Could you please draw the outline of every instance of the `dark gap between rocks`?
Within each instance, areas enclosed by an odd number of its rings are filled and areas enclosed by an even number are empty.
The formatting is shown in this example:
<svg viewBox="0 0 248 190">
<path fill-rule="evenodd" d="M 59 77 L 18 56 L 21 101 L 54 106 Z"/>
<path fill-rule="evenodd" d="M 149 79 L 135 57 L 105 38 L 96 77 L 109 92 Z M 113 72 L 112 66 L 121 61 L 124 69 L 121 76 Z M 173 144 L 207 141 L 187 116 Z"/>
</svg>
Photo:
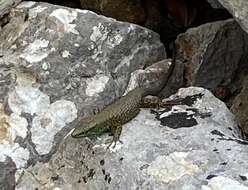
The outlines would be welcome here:
<svg viewBox="0 0 248 190">
<path fill-rule="evenodd" d="M 80 4 L 80 0 L 34 0 L 37 2 L 46 2 L 51 4 L 64 6 L 72 8 L 81 8 Z"/>
</svg>

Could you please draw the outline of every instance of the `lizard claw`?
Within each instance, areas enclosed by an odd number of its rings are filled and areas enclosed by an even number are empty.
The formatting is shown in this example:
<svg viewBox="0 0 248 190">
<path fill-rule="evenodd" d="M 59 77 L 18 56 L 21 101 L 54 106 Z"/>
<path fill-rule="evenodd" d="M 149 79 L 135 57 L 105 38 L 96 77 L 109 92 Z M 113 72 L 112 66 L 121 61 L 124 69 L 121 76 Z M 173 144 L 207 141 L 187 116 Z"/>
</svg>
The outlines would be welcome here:
<svg viewBox="0 0 248 190">
<path fill-rule="evenodd" d="M 117 140 L 113 139 L 107 147 L 108 150 L 114 142 L 114 144 L 112 148 L 115 148 L 117 143 L 117 141 L 121 143 L 122 144 L 124 143 L 119 139 L 115 139 Z"/>
<path fill-rule="evenodd" d="M 111 144 L 112 146 L 112 141 L 107 147 L 106 149 L 110 149 Z"/>
<path fill-rule="evenodd" d="M 107 148 L 108 150 L 113 143 L 114 142 L 113 148 L 115 148 L 117 141 L 118 141 L 123 144 L 123 143 L 120 139 L 119 140 L 122 129 L 123 128 L 119 125 L 114 125 L 113 124 L 112 129 L 114 135 L 113 138 L 111 142 L 108 146 Z"/>
<path fill-rule="evenodd" d="M 110 148 L 113 143 L 114 142 L 113 148 L 115 148 L 116 144 L 116 141 L 113 141 L 107 146 L 107 149 L 111 149 Z"/>
</svg>

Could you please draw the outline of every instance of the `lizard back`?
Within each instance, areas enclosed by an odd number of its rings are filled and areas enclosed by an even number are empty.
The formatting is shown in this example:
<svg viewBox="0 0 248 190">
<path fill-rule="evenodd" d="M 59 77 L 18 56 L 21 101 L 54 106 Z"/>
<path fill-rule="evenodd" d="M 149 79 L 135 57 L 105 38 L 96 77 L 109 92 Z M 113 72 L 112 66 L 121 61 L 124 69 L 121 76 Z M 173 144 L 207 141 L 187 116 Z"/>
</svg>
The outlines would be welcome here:
<svg viewBox="0 0 248 190">
<path fill-rule="evenodd" d="M 141 88 L 137 88 L 133 90 L 126 95 L 122 97 L 121 97 L 112 104 L 103 109 L 97 116 L 99 120 L 100 120 L 105 123 L 106 122 L 110 122 L 108 121 L 114 120 L 118 121 L 120 125 L 121 125 L 129 121 L 133 118 L 139 113 L 140 109 L 140 105 L 143 95 L 143 89 Z"/>
</svg>

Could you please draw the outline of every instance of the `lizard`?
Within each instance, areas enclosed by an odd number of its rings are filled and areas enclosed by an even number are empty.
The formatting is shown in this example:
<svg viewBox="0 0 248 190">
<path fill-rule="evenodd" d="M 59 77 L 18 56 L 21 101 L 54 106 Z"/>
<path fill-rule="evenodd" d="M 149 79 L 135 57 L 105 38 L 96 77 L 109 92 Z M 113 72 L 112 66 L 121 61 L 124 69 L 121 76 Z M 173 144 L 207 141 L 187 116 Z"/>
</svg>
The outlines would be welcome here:
<svg viewBox="0 0 248 190">
<path fill-rule="evenodd" d="M 162 83 L 158 85 L 150 84 L 149 86 L 137 87 L 125 95 L 121 97 L 116 101 L 108 106 L 98 113 L 94 115 L 84 118 L 82 118 L 73 130 L 71 136 L 75 138 L 92 137 L 98 136 L 104 133 L 109 132 L 113 133 L 113 138 L 111 142 L 108 147 L 109 148 L 114 141 L 114 147 L 117 141 L 121 141 L 119 140 L 122 130 L 122 125 L 126 123 L 136 117 L 140 111 L 140 107 L 163 107 L 175 105 L 180 104 L 180 99 L 179 101 L 175 100 L 175 101 L 162 102 L 161 100 L 157 99 L 154 101 L 145 101 L 144 97 L 148 95 L 156 95 L 163 88 L 167 81 L 167 76 L 166 79 Z M 174 68 L 175 62 L 176 52 L 175 43 L 173 43 L 173 52 L 172 65 L 169 71 L 169 75 Z"/>
<path fill-rule="evenodd" d="M 128 93 L 124 96 L 120 98 L 112 104 L 111 104 L 95 115 L 84 118 L 79 121 L 79 126 L 74 129 L 71 136 L 75 138 L 90 137 L 98 136 L 106 132 L 110 132 L 113 134 L 113 138 L 111 142 L 108 147 L 109 148 L 114 141 L 114 147 L 117 141 L 121 141 L 119 140 L 121 133 L 122 129 L 122 125 L 133 119 L 140 111 L 140 107 L 164 107 L 177 104 L 180 102 L 172 101 L 163 102 L 158 99 L 150 102 L 143 99 L 146 96 L 151 94 L 150 89 L 142 87 L 138 87 Z"/>
</svg>

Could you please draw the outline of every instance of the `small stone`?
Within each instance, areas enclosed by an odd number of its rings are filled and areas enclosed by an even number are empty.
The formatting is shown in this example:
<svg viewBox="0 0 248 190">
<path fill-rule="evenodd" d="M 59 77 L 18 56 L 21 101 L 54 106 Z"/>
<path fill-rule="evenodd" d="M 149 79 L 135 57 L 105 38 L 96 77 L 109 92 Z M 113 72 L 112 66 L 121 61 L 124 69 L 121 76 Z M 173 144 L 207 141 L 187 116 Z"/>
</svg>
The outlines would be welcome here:
<svg viewBox="0 0 248 190">
<path fill-rule="evenodd" d="M 47 62 L 44 62 L 42 65 L 42 69 L 46 71 L 48 70 L 50 66 L 49 65 Z"/>
</svg>

